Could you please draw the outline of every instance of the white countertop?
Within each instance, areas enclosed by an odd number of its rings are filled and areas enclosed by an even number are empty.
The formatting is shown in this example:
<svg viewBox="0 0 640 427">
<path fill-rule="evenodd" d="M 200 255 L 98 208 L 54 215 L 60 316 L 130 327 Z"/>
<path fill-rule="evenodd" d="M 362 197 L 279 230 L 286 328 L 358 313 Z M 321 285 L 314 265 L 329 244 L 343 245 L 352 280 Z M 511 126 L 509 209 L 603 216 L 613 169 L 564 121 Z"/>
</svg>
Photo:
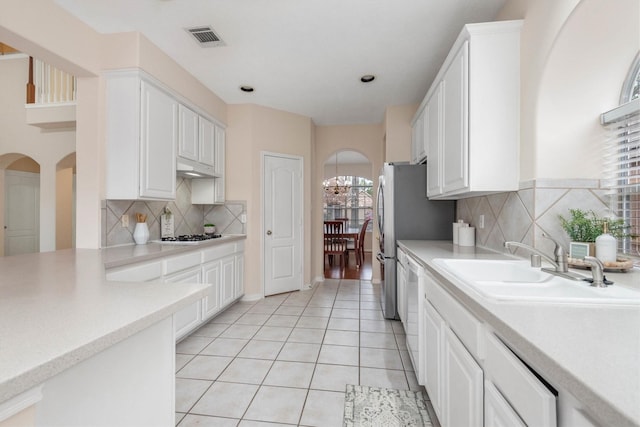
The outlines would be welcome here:
<svg viewBox="0 0 640 427">
<path fill-rule="evenodd" d="M 205 284 L 141 283 L 107 282 L 105 278 L 105 255 L 102 250 L 78 249 L 0 258 L 0 403 L 43 382 L 59 373 L 171 315 L 178 310 L 203 297 L 210 285 Z"/>
<path fill-rule="evenodd" d="M 505 259 L 511 256 L 480 248 L 460 248 L 449 242 L 419 241 L 404 240 L 399 242 L 400 246 L 407 250 L 431 272 L 442 281 L 445 286 L 473 312 L 499 333 L 527 363 L 537 370 L 555 387 L 569 392 L 581 402 L 604 425 L 640 425 L 640 306 L 584 305 L 513 302 L 492 302 L 431 261 L 437 258 Z M 640 289 L 640 272 L 637 268 L 627 273 L 605 273 L 607 277 L 619 285 Z M 575 270 L 587 275 L 587 271 Z"/>
<path fill-rule="evenodd" d="M 134 244 L 110 247 L 102 249 L 102 251 L 105 268 L 114 268 L 164 257 L 177 255 L 184 252 L 196 250 L 246 239 L 246 234 L 239 234 L 237 235 L 223 235 L 222 237 L 198 242 L 195 244 L 174 244 L 150 243 L 143 245 L 136 245 Z"/>
</svg>

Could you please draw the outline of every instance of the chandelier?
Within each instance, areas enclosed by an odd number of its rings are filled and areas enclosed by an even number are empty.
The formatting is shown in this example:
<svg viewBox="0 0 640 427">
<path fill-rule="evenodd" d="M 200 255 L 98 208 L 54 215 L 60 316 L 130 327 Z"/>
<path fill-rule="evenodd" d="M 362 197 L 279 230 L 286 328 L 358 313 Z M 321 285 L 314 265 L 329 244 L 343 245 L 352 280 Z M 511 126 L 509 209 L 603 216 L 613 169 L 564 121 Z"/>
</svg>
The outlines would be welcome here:
<svg viewBox="0 0 640 427">
<path fill-rule="evenodd" d="M 339 196 L 344 195 L 349 192 L 351 187 L 343 178 L 338 175 L 338 153 L 336 153 L 335 160 L 335 176 L 334 180 L 326 180 L 324 183 L 324 190 L 326 194 L 330 195 Z"/>
</svg>

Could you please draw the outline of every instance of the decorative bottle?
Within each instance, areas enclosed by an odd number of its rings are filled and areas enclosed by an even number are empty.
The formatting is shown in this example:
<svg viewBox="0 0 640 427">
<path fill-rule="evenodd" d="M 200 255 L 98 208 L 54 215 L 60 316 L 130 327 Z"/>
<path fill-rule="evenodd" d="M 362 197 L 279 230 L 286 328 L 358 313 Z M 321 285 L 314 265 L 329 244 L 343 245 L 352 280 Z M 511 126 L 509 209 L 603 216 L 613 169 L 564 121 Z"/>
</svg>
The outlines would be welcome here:
<svg viewBox="0 0 640 427">
<path fill-rule="evenodd" d="M 617 239 L 608 232 L 608 223 L 605 221 L 603 224 L 603 234 L 602 234 L 596 238 L 595 243 L 596 248 L 595 249 L 596 258 L 604 263 L 611 262 L 616 262 L 617 258 Z"/>
<path fill-rule="evenodd" d="M 149 230 L 146 222 L 138 222 L 135 227 L 133 235 L 134 240 L 136 244 L 141 245 L 146 244 L 149 238 Z"/>
</svg>

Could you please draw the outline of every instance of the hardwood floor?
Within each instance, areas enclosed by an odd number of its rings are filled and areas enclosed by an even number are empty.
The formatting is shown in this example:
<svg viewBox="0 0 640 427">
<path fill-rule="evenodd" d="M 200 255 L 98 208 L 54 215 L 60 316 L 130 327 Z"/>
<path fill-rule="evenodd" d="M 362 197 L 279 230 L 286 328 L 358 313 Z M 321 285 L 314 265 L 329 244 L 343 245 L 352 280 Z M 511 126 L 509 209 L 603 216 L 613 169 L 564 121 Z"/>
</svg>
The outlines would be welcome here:
<svg viewBox="0 0 640 427">
<path fill-rule="evenodd" d="M 328 261 L 328 257 L 325 257 L 324 274 L 324 278 L 341 279 L 347 279 L 368 280 L 372 280 L 372 265 L 371 252 L 365 252 L 365 258 L 362 266 L 358 269 L 356 265 L 355 259 L 353 254 L 350 254 L 348 264 L 345 269 L 341 272 L 339 262 L 329 265 Z"/>
</svg>

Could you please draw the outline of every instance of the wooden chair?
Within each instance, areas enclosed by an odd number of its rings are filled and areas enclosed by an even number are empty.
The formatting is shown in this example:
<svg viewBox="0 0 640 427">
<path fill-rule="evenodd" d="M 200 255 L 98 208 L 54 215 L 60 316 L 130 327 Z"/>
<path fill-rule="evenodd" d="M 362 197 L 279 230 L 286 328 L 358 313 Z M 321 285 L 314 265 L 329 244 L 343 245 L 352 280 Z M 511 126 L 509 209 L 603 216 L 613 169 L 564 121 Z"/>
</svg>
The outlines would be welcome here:
<svg viewBox="0 0 640 427">
<path fill-rule="evenodd" d="M 356 257 L 356 261 L 358 268 L 364 261 L 364 240 L 368 224 L 370 221 L 370 219 L 366 219 L 359 233 L 358 238 L 356 242 L 351 242 L 351 241 L 347 243 L 347 251 L 354 251 L 355 259 Z"/>
<path fill-rule="evenodd" d="M 324 222 L 324 254 L 329 256 L 328 259 L 330 265 L 333 265 L 334 255 L 339 254 L 341 257 L 341 268 L 344 263 L 344 256 L 346 253 L 346 242 L 342 235 L 345 222 L 341 220 L 328 220 Z M 337 253 L 342 249 L 342 245 L 344 245 L 344 249 L 341 253 Z"/>
</svg>

